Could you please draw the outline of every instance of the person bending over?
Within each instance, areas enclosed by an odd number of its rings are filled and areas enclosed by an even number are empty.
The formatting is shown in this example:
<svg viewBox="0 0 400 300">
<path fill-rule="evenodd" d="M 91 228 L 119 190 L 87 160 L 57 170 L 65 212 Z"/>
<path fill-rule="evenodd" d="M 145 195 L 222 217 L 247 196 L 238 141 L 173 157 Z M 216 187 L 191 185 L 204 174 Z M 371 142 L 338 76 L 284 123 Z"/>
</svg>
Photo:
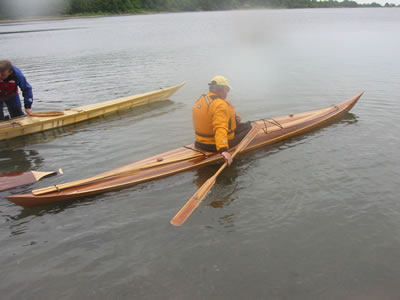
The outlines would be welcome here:
<svg viewBox="0 0 400 300">
<path fill-rule="evenodd" d="M 6 105 L 11 118 L 13 118 L 24 115 L 21 106 L 21 101 L 19 95 L 18 86 L 22 92 L 24 100 L 24 106 L 26 114 L 31 115 L 32 113 L 32 109 L 33 97 L 32 88 L 21 71 L 8 60 L 0 60 L 0 120 L 5 120 L 3 108 L 4 104 Z"/>
</svg>

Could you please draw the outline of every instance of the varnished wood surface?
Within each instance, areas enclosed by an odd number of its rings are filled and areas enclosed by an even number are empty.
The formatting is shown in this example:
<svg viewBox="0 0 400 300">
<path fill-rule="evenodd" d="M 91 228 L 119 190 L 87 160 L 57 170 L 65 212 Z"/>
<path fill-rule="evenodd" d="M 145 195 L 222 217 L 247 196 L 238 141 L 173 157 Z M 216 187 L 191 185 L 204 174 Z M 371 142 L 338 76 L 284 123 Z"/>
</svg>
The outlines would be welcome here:
<svg viewBox="0 0 400 300">
<path fill-rule="evenodd" d="M 56 192 L 36 196 L 31 193 L 27 194 L 7 196 L 6 198 L 15 203 L 24 207 L 28 207 L 77 198 L 89 196 L 113 190 L 120 189 L 144 182 L 168 176 L 191 169 L 218 162 L 224 160 L 221 154 L 209 152 L 204 152 L 205 155 L 199 155 L 197 158 L 164 165 L 154 168 L 146 169 L 132 174 L 128 173 L 120 176 L 112 177 Z M 324 125 L 340 117 L 352 108 L 362 95 L 362 93 L 339 104 L 326 108 L 298 114 L 292 114 L 268 120 L 260 120 L 255 123 L 264 124 L 254 139 L 241 153 L 251 151 L 283 140 L 296 135 L 309 131 Z M 147 159 L 124 166 L 98 175 L 99 176 L 105 176 L 143 167 L 150 164 L 154 164 L 161 159 L 168 160 L 179 159 L 179 157 L 192 155 L 197 152 L 184 147 L 181 147 L 161 154 L 153 156 Z M 193 145 L 188 145 L 188 147 L 193 147 Z"/>
</svg>

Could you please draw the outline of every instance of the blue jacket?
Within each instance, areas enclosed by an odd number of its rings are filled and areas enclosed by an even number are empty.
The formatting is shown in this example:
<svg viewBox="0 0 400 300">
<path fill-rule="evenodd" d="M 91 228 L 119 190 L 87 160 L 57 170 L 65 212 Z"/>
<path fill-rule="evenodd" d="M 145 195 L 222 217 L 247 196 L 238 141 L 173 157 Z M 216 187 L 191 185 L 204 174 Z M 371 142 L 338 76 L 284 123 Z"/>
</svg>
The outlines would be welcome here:
<svg viewBox="0 0 400 300">
<path fill-rule="evenodd" d="M 13 66 L 13 73 L 9 77 L 2 81 L 0 81 L 0 98 L 1 104 L 0 102 L 1 107 L 3 101 L 7 101 L 7 106 L 14 107 L 22 105 L 20 99 L 18 92 L 18 87 L 21 89 L 24 100 L 24 108 L 31 108 L 33 101 L 33 95 L 32 88 L 21 71 L 17 67 Z"/>
</svg>

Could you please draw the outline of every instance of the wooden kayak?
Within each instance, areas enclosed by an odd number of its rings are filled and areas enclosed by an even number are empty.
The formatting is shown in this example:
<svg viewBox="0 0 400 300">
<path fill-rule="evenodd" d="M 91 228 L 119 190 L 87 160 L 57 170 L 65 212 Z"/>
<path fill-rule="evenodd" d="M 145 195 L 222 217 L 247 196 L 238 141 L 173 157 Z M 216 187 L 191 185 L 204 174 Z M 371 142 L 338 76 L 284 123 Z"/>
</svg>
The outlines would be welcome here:
<svg viewBox="0 0 400 300">
<path fill-rule="evenodd" d="M 90 196 L 135 185 L 139 183 L 150 181 L 192 169 L 223 161 L 223 157 L 219 153 L 199 151 L 192 145 L 181 147 L 104 173 L 85 179 L 34 190 L 29 194 L 11 195 L 5 198 L 23 207 L 28 207 L 47 204 L 60 201 Z M 356 103 L 363 93 L 336 105 L 326 108 L 298 114 L 291 114 L 272 119 L 263 119 L 252 122 L 256 124 L 262 124 L 257 135 L 241 153 L 251 151 L 272 144 L 330 123 L 348 112 Z"/>
<path fill-rule="evenodd" d="M 0 140 L 4 140 L 16 137 L 43 131 L 84 121 L 97 117 L 139 106 L 166 99 L 184 85 L 182 82 L 181 84 L 171 87 L 141 94 L 136 95 L 84 106 L 65 110 L 64 111 L 35 113 L 31 116 L 25 116 L 0 122 Z"/>
</svg>

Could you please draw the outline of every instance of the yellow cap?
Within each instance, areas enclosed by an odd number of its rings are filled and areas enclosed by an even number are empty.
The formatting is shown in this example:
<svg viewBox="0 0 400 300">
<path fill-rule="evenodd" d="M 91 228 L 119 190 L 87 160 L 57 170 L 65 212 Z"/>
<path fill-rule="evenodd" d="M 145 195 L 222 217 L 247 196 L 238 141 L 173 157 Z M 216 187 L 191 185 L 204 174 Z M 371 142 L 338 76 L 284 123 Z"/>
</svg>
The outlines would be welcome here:
<svg viewBox="0 0 400 300">
<path fill-rule="evenodd" d="M 210 86 L 214 85 L 225 86 L 229 88 L 230 89 L 232 89 L 228 81 L 225 77 L 221 76 L 216 76 L 212 78 L 210 83 L 209 84 Z"/>
</svg>

